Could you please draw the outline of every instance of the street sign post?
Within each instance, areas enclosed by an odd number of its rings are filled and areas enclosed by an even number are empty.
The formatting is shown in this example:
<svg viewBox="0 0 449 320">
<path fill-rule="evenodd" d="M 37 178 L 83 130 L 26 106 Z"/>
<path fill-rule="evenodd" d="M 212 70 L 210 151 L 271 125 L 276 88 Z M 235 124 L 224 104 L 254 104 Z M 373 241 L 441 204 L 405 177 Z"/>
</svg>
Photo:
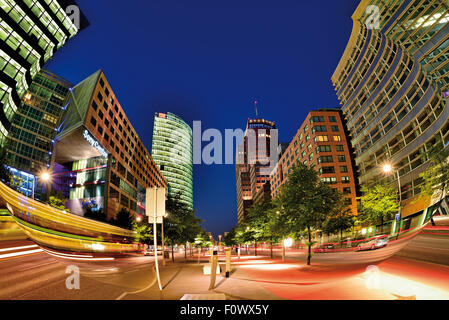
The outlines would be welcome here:
<svg viewBox="0 0 449 320">
<path fill-rule="evenodd" d="M 146 188 L 146 214 L 149 219 L 149 223 L 152 219 L 154 235 L 154 244 L 155 264 L 157 277 L 159 288 L 162 292 L 162 289 L 159 271 L 158 265 L 157 248 L 157 225 L 158 221 L 163 222 L 163 217 L 165 214 L 165 198 L 166 192 L 165 188 L 160 188 L 155 187 L 151 188 Z M 164 244 L 162 242 L 163 250 L 164 251 Z M 164 260 L 164 252 L 162 257 Z"/>
</svg>

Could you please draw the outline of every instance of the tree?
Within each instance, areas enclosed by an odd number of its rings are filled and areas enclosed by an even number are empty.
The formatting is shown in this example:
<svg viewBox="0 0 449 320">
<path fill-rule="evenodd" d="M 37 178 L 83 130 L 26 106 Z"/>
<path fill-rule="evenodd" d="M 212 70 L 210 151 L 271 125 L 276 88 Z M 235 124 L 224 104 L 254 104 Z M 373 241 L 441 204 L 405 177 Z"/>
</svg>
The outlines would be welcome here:
<svg viewBox="0 0 449 320">
<path fill-rule="evenodd" d="M 235 226 L 228 232 L 226 234 L 223 238 L 223 243 L 227 246 L 231 247 L 236 245 L 239 244 L 235 241 L 236 229 L 237 227 Z"/>
<path fill-rule="evenodd" d="M 197 234 L 194 240 L 195 244 L 200 247 L 202 248 L 204 247 L 208 247 L 212 246 L 212 241 L 211 243 L 210 238 L 206 231 L 202 228 L 201 228 L 200 232 Z"/>
<path fill-rule="evenodd" d="M 269 211 L 273 209 L 274 206 L 269 198 L 264 198 L 263 200 L 253 204 L 249 209 L 244 223 L 246 225 L 247 233 L 247 237 L 249 241 L 254 241 L 255 247 L 255 254 L 257 257 L 257 243 L 260 241 L 270 241 L 272 248 L 272 244 L 273 234 L 269 227 Z"/>
<path fill-rule="evenodd" d="M 153 232 L 152 227 L 153 227 L 148 221 L 148 219 L 143 219 L 142 221 L 133 223 L 133 229 L 136 233 L 135 239 L 140 243 L 151 245 L 151 241 L 154 239 L 153 236 Z"/>
<path fill-rule="evenodd" d="M 9 175 L 10 177 L 10 173 L 6 166 L 7 159 L 6 150 L 5 148 L 0 148 L 0 180 L 5 183 L 9 182 L 10 180 Z"/>
<path fill-rule="evenodd" d="M 86 207 L 84 211 L 84 217 L 92 219 L 98 221 L 103 222 L 107 222 L 107 216 L 104 211 L 103 208 L 96 208 Z"/>
<path fill-rule="evenodd" d="M 165 238 L 172 249 L 172 259 L 174 262 L 174 245 L 181 244 L 185 245 L 188 242 L 195 242 L 195 236 L 199 233 L 200 229 L 199 224 L 203 221 L 195 216 L 195 211 L 189 208 L 188 205 L 180 201 L 180 195 L 178 194 L 174 196 L 169 195 L 166 201 L 166 210 L 168 215 L 164 220 L 164 234 Z"/>
<path fill-rule="evenodd" d="M 399 203 L 397 199 L 397 188 L 387 183 L 379 183 L 371 187 L 365 186 L 367 185 L 362 186 L 362 197 L 360 197 L 360 217 L 362 221 L 367 221 L 374 224 L 380 224 L 383 226 L 384 222 L 391 220 L 398 211 L 399 207 Z"/>
<path fill-rule="evenodd" d="M 431 165 L 422 173 L 420 175 L 424 182 L 423 186 L 421 188 L 421 192 L 418 198 L 419 199 L 425 196 L 429 196 L 430 197 L 435 196 L 440 199 L 437 203 L 437 210 L 440 207 L 444 196 L 447 192 L 449 177 L 449 148 L 445 148 L 441 138 L 429 149 L 426 155 Z M 431 217 L 432 225 L 435 225 L 432 215 Z"/>
<path fill-rule="evenodd" d="M 352 213 L 351 209 L 346 206 L 343 200 L 342 195 L 340 198 L 340 202 L 337 206 L 338 209 L 333 215 L 329 216 L 325 223 L 322 231 L 328 234 L 340 232 L 340 242 L 343 242 L 343 232 L 349 230 L 353 227 L 355 222 L 355 218 Z"/>
<path fill-rule="evenodd" d="M 117 213 L 116 217 L 109 220 L 109 223 L 118 227 L 126 229 L 131 230 L 134 222 L 134 219 L 128 210 L 124 208 L 123 208 Z"/>
<path fill-rule="evenodd" d="M 299 161 L 289 176 L 288 182 L 281 188 L 281 192 L 279 196 L 279 202 L 282 204 L 283 210 L 279 210 L 281 216 L 286 216 L 287 221 L 291 224 L 292 229 L 301 230 L 306 230 L 308 237 L 307 245 L 308 247 L 307 266 L 311 264 L 311 257 L 312 255 L 311 248 L 313 244 L 312 239 L 312 231 L 320 229 L 329 216 L 336 212 L 341 196 L 338 192 L 320 180 L 315 170 L 306 166 Z"/>
</svg>

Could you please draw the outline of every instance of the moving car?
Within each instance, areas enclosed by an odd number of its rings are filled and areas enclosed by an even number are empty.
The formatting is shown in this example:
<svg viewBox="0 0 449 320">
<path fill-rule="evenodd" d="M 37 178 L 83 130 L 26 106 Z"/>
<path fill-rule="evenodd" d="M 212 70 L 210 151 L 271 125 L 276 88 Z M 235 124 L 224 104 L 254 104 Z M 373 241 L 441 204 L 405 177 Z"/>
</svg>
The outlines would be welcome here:
<svg viewBox="0 0 449 320">
<path fill-rule="evenodd" d="M 372 250 L 385 247 L 388 243 L 388 238 L 386 237 L 377 237 L 369 241 L 361 243 L 358 246 L 358 251 L 365 250 Z"/>
</svg>

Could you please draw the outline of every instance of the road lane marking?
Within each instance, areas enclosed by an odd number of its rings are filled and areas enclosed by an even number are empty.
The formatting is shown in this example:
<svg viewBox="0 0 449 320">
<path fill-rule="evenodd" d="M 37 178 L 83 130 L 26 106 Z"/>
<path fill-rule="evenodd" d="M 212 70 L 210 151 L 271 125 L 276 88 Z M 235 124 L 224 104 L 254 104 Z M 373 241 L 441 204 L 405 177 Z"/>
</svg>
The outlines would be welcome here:
<svg viewBox="0 0 449 320">
<path fill-rule="evenodd" d="M 29 246 L 25 246 L 13 247 L 0 249 L 0 252 L 12 251 L 16 250 L 27 249 L 38 247 L 38 245 L 27 245 Z"/>
<path fill-rule="evenodd" d="M 146 287 L 137 291 L 131 292 L 125 292 L 119 296 L 116 300 L 120 300 L 126 296 L 126 295 L 131 294 L 137 294 L 145 291 L 149 289 L 156 283 L 157 279 L 157 277 L 154 277 L 152 282 Z M 153 277 L 155 274 L 155 268 L 154 266 L 152 270 L 153 272 Z"/>
<path fill-rule="evenodd" d="M 8 258 L 21 256 L 36 253 L 44 251 L 41 249 L 35 249 L 37 250 L 32 250 L 20 252 L 5 254 L 0 255 L 0 260 Z"/>
</svg>

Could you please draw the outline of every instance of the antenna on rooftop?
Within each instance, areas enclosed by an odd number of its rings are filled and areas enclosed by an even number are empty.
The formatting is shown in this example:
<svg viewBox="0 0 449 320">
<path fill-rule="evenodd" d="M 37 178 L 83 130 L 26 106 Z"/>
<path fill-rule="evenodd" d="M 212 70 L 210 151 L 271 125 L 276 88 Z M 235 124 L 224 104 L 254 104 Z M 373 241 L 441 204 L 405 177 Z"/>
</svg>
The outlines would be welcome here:
<svg viewBox="0 0 449 320">
<path fill-rule="evenodd" d="M 258 118 L 258 102 L 259 101 L 255 100 L 254 103 L 256 114 L 256 118 Z"/>
</svg>

